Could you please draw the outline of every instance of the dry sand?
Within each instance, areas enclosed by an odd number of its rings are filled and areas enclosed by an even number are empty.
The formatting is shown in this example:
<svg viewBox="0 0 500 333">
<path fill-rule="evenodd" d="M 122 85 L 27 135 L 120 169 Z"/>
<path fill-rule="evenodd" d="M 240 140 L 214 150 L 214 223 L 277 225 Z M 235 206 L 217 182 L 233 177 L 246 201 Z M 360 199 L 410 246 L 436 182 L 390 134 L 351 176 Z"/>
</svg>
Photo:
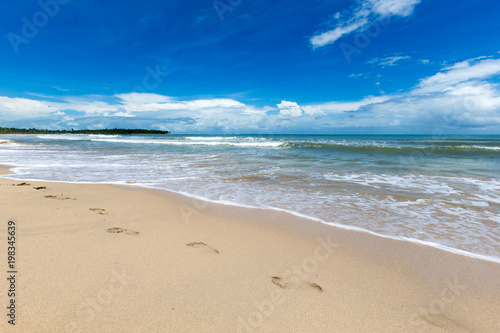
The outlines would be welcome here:
<svg viewBox="0 0 500 333">
<path fill-rule="evenodd" d="M 7 278 L 7 222 L 12 219 L 16 224 L 16 326 L 7 324 L 8 282 L 5 277 L 0 284 L 1 317 L 0 332 L 316 332 L 500 332 L 500 264 L 469 258 L 422 245 L 379 237 L 366 233 L 328 226 L 280 212 L 218 205 L 160 191 L 106 185 L 21 181 L 0 178 L 0 268 Z"/>
</svg>

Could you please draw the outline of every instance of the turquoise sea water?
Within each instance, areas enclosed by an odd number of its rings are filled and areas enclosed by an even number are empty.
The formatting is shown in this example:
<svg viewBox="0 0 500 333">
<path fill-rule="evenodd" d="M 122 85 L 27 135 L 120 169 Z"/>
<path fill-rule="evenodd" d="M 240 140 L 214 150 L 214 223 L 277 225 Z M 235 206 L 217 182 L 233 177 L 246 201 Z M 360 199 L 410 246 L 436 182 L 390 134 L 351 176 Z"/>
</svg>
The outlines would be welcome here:
<svg viewBox="0 0 500 333">
<path fill-rule="evenodd" d="M 180 135 L 158 136 L 43 135 L 0 135 L 0 164 L 14 165 L 16 174 L 9 178 L 85 182 L 125 183 L 170 190 L 214 201 L 248 206 L 277 208 L 314 218 L 329 223 L 368 230 L 379 234 L 422 241 L 489 257 L 493 260 L 500 260 L 500 136 L 314 136 L 210 135 L 184 136 Z"/>
</svg>

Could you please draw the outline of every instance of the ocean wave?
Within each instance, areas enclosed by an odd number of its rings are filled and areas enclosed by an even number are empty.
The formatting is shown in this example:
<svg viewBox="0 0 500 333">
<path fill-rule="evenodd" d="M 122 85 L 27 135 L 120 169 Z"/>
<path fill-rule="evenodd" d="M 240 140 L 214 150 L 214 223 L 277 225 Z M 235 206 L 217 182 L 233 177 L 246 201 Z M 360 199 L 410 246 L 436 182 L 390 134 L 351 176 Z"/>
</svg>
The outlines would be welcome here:
<svg viewBox="0 0 500 333">
<path fill-rule="evenodd" d="M 80 182 L 109 182 L 179 191 L 216 201 L 295 212 L 302 215 L 395 237 L 409 237 L 486 255 L 500 256 L 500 179 L 498 175 L 500 139 L 481 140 L 453 138 L 436 142 L 428 137 L 397 141 L 389 137 L 357 136 L 350 139 L 337 136 L 271 136 L 193 135 L 144 136 L 70 135 L 10 136 L 0 137 L 0 141 L 10 140 L 24 146 L 11 148 L 8 144 L 0 145 L 0 159 L 2 163 L 19 166 L 13 170 L 19 173 L 8 178 L 39 179 Z M 413 163 L 411 170 L 401 169 L 401 162 L 415 153 L 427 159 L 421 163 Z"/>
<path fill-rule="evenodd" d="M 182 139 L 188 140 L 203 141 L 214 141 L 233 140 L 243 140 L 247 138 L 241 137 L 223 137 L 217 136 L 219 137 L 214 137 L 206 136 L 208 137 L 201 136 L 198 136 L 194 137 L 183 137 Z"/>
<path fill-rule="evenodd" d="M 315 142 L 313 141 L 307 142 L 287 141 L 282 144 L 283 147 L 288 148 L 313 149 L 329 151 L 344 151 L 366 153 L 383 153 L 408 155 L 421 153 L 450 154 L 456 154 L 476 152 L 489 152 L 493 153 L 500 152 L 500 147 L 496 146 L 461 145 L 456 146 L 450 145 L 423 145 L 420 143 L 399 143 L 371 142 L 367 143 L 357 142 Z"/>
<path fill-rule="evenodd" d="M 417 190 L 422 193 L 449 195 L 459 193 L 449 185 L 452 179 L 451 177 L 430 176 L 416 175 L 395 175 L 385 174 L 363 173 L 352 173 L 342 174 L 330 173 L 324 175 L 324 178 L 328 180 L 343 183 L 348 183 L 369 186 L 373 188 L 388 188 L 411 191 L 413 190 Z"/>
<path fill-rule="evenodd" d="M 196 145 L 219 146 L 228 146 L 251 147 L 279 147 L 283 144 L 280 142 L 239 142 L 217 141 L 193 141 L 167 140 L 145 140 L 123 139 L 92 139 L 89 141 L 104 142 L 124 143 L 139 144 L 151 144 L 174 145 Z"/>
<path fill-rule="evenodd" d="M 500 151 L 500 147 L 496 146 L 481 146 L 473 145 L 471 146 L 467 145 L 463 145 L 456 148 L 459 148 L 469 150 L 487 150 Z"/>
<path fill-rule="evenodd" d="M 181 145 L 197 145 L 254 147 L 275 147 L 297 149 L 304 149 L 346 152 L 398 154 L 404 155 L 427 154 L 467 154 L 484 153 L 495 154 L 500 153 L 500 147 L 497 142 L 487 142 L 480 144 L 471 144 L 465 141 L 438 141 L 416 142 L 405 140 L 395 141 L 331 140 L 320 140 L 314 141 L 290 140 L 277 138 L 273 139 L 241 136 L 202 136 L 168 137 L 153 139 L 149 137 L 131 139 L 116 135 L 96 135 L 70 134 L 50 135 L 37 135 L 39 139 L 58 140 L 108 142 L 114 143 Z"/>
<path fill-rule="evenodd" d="M 88 135 L 90 137 L 111 138 L 119 137 L 119 135 L 115 135 L 103 134 L 92 134 Z"/>
<path fill-rule="evenodd" d="M 36 136 L 41 139 L 58 140 L 65 140 L 76 141 L 89 140 L 89 135 L 81 134 L 54 134 L 56 135 L 48 134 L 42 134 Z"/>
<path fill-rule="evenodd" d="M 25 145 L 20 143 L 14 142 L 12 140 L 0 139 L 0 147 L 4 146 L 5 147 L 20 146 Z"/>
</svg>

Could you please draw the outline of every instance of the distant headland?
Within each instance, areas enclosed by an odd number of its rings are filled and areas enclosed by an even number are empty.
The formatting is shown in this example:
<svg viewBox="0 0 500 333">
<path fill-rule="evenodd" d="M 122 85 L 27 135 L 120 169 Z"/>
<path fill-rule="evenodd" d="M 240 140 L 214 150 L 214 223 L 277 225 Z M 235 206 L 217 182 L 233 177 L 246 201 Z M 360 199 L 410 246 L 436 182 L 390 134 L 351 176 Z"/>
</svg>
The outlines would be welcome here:
<svg viewBox="0 0 500 333">
<path fill-rule="evenodd" d="M 169 131 L 154 130 L 140 129 L 121 129 L 115 128 L 111 129 L 85 130 L 56 130 L 38 129 L 32 128 L 28 129 L 12 128 L 8 128 L 0 127 L 0 134 L 88 134 L 111 135 L 146 135 L 150 134 L 161 135 L 170 134 Z"/>
</svg>

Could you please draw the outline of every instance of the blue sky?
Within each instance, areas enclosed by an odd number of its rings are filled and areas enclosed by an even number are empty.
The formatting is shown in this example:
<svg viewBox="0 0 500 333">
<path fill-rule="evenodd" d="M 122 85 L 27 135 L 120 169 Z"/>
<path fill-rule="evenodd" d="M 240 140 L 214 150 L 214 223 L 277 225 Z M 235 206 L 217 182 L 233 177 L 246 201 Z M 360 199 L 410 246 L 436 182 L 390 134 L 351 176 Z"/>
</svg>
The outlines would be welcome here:
<svg viewBox="0 0 500 333">
<path fill-rule="evenodd" d="M 0 16 L 0 126 L 51 128 L 103 128 L 116 127 L 165 129 L 177 133 L 334 133 L 500 133 L 500 19 L 500 2 L 492 0 L 361 0 L 265 1 L 261 0 L 157 1 L 112 1 L 29 0 L 5 3 Z"/>
</svg>

